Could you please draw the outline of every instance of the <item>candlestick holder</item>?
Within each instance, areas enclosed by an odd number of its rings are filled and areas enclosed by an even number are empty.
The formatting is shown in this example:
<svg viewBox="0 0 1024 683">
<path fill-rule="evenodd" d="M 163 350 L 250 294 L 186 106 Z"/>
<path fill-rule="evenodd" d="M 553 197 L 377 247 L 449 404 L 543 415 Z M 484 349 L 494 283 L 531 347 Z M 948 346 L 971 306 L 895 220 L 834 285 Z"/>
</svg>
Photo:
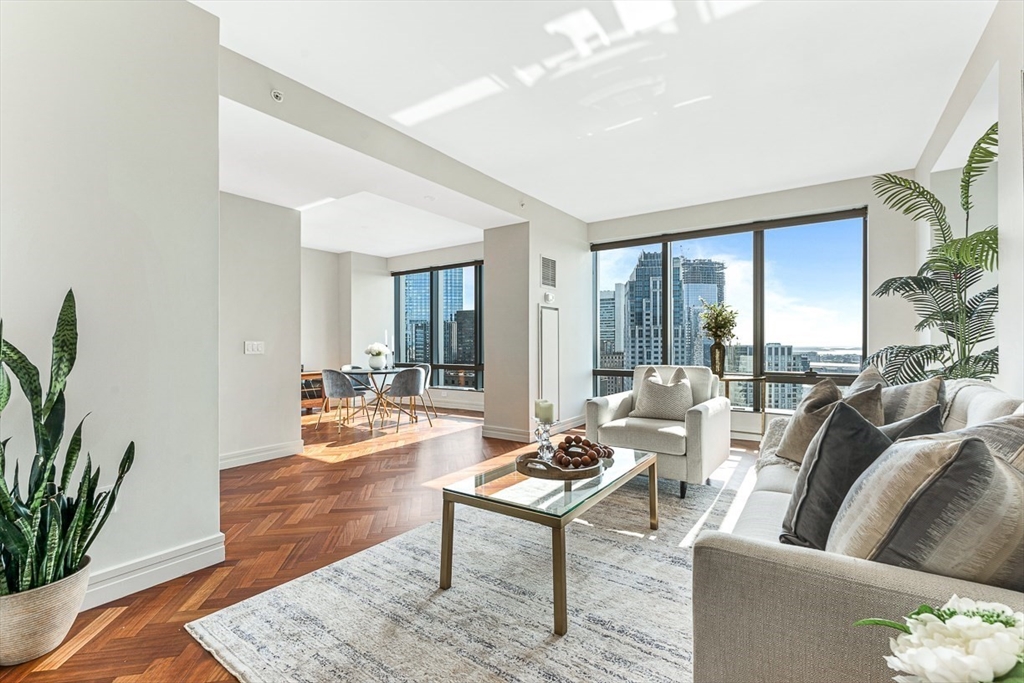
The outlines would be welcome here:
<svg viewBox="0 0 1024 683">
<path fill-rule="evenodd" d="M 550 461 L 552 458 L 555 450 L 551 443 L 550 436 L 551 428 L 558 423 L 543 421 L 537 418 L 534 418 L 537 423 L 534 433 L 538 444 L 537 453 L 539 458 Z"/>
</svg>

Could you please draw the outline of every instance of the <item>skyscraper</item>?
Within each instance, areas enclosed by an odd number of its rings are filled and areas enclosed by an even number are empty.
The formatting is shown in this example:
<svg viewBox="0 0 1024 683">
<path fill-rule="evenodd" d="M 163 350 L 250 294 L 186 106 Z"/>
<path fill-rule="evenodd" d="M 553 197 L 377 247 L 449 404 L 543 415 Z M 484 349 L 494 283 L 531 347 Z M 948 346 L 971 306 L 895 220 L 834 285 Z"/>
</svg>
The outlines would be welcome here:
<svg viewBox="0 0 1024 683">
<path fill-rule="evenodd" d="M 404 326 L 400 359 L 409 362 L 432 362 L 430 343 L 431 272 L 404 275 L 402 307 Z M 457 355 L 458 338 L 455 325 L 456 313 L 464 308 L 463 276 L 464 268 L 454 268 L 438 271 L 441 296 L 440 342 L 443 353 Z"/>
<path fill-rule="evenodd" d="M 626 312 L 624 334 L 624 362 L 627 368 L 642 364 L 661 364 L 662 310 L 662 258 L 660 250 L 651 252 L 642 251 L 625 287 Z"/>
<path fill-rule="evenodd" d="M 685 365 L 710 365 L 710 346 L 713 341 L 704 334 L 701 324 L 700 315 L 704 301 L 710 304 L 725 302 L 725 264 L 711 259 L 691 259 L 684 257 L 673 257 L 673 293 L 674 297 L 673 314 L 673 354 L 675 362 Z"/>
<path fill-rule="evenodd" d="M 616 331 L 617 324 L 615 290 L 604 290 L 599 293 L 598 312 L 598 346 L 600 354 L 606 354 L 615 351 Z"/>
</svg>

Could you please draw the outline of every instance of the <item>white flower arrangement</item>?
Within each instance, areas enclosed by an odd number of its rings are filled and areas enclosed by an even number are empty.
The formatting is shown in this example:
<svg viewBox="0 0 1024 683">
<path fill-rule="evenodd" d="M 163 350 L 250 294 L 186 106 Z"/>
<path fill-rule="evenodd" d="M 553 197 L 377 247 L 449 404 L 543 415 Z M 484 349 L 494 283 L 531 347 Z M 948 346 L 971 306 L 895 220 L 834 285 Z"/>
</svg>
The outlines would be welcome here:
<svg viewBox="0 0 1024 683">
<path fill-rule="evenodd" d="M 391 351 L 384 343 L 376 342 L 371 344 L 365 349 L 364 354 L 371 356 L 382 356 L 387 354 Z"/>
<path fill-rule="evenodd" d="M 999 603 L 978 602 L 954 595 L 940 610 L 924 604 L 905 619 L 905 624 L 883 619 L 867 619 L 859 621 L 855 625 L 884 625 L 903 631 L 898 637 L 889 639 L 892 656 L 884 657 L 890 669 L 909 675 L 894 676 L 896 683 L 1024 683 L 1024 614 Z"/>
</svg>

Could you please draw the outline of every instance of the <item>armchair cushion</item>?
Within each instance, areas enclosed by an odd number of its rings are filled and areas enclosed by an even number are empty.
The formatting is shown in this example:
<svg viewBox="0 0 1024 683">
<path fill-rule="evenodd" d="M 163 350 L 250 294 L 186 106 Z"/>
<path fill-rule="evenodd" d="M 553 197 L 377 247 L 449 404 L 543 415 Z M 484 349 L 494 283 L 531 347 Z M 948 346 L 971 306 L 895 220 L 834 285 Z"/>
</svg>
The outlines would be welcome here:
<svg viewBox="0 0 1024 683">
<path fill-rule="evenodd" d="M 656 372 L 655 367 L 648 367 L 635 398 L 633 410 L 629 413 L 630 417 L 661 419 L 680 422 L 685 421 L 686 413 L 694 404 L 691 386 L 682 368 L 678 368 L 666 382 Z"/>
<path fill-rule="evenodd" d="M 667 454 L 682 455 L 686 454 L 686 425 L 682 422 L 636 417 L 626 417 L 610 421 L 598 427 L 598 442 L 608 445 Z"/>
</svg>

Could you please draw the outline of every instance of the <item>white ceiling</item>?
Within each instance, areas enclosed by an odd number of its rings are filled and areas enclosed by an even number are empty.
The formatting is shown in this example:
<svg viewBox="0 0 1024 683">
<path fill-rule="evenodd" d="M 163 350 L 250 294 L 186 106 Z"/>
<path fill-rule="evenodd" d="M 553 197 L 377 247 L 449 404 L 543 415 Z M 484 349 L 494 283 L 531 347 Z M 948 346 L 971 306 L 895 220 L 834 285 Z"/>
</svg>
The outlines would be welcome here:
<svg viewBox="0 0 1024 683">
<path fill-rule="evenodd" d="M 742 0 L 646 1 L 329 2 L 192 0 L 221 18 L 221 44 L 365 113 L 493 177 L 589 222 L 914 167 L 995 5 L 995 0 L 771 1 Z"/>
<path fill-rule="evenodd" d="M 481 241 L 483 229 L 520 222 L 522 219 L 280 120 L 221 97 L 220 102 L 220 188 L 224 191 L 287 207 L 301 208 L 330 199 L 334 200 L 302 211 L 302 246 L 336 252 L 353 251 L 386 257 Z"/>
</svg>

